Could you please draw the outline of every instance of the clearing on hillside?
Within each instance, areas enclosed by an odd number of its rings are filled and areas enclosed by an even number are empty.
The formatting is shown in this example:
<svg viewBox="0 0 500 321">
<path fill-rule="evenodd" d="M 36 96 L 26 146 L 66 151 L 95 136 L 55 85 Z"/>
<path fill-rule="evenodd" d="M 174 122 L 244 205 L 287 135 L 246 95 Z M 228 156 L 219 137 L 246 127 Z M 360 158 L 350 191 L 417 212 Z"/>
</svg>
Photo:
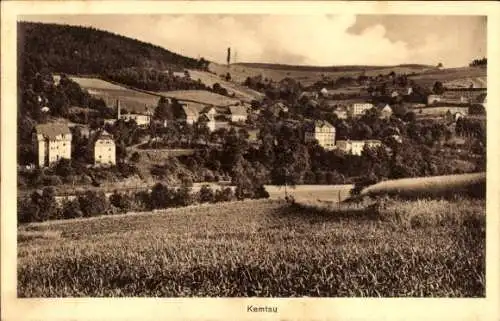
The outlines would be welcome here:
<svg viewBox="0 0 500 321">
<path fill-rule="evenodd" d="M 439 220 L 407 226 L 394 221 L 386 222 L 380 219 L 374 208 L 357 209 L 347 213 L 321 213 L 313 209 L 305 209 L 279 201 L 249 200 L 164 210 L 153 213 L 141 213 L 35 224 L 21 225 L 18 230 L 18 296 L 23 297 L 131 297 L 184 297 L 188 296 L 215 297 L 241 297 L 248 296 L 271 297 L 404 297 L 485 297 L 485 264 L 484 201 L 469 201 L 449 202 L 432 206 L 434 212 L 453 209 L 454 216 L 461 218 L 441 225 Z M 426 208 L 426 204 L 418 204 L 420 208 Z M 415 210 L 417 204 L 408 204 Z"/>
<path fill-rule="evenodd" d="M 116 108 L 116 99 L 120 100 L 121 107 L 129 112 L 138 112 L 153 111 L 157 105 L 160 97 L 154 95 L 134 90 L 105 81 L 101 79 L 84 77 L 69 76 L 69 78 L 79 84 L 82 88 L 87 90 L 92 95 L 98 98 L 102 98 L 109 108 Z M 57 84 L 60 78 L 58 75 L 54 75 L 54 79 Z"/>
<path fill-rule="evenodd" d="M 235 93 L 235 98 L 249 102 L 253 100 L 261 100 L 264 96 L 263 94 L 244 86 L 239 84 L 243 81 L 235 81 L 239 83 L 232 82 L 236 80 L 232 78 L 232 81 L 227 81 L 219 77 L 219 74 L 215 75 L 211 73 L 197 70 L 189 70 L 190 75 L 192 79 L 197 80 L 199 79 L 201 82 L 207 86 L 212 87 L 215 83 L 219 83 L 223 87 L 227 89 L 229 93 Z"/>
</svg>

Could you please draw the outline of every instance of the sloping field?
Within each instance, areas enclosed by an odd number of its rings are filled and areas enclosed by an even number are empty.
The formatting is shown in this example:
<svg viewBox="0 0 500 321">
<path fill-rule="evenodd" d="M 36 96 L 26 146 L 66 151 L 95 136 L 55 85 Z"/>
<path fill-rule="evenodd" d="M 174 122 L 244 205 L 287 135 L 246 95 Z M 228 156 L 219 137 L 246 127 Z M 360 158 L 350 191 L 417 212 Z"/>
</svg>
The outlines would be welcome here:
<svg viewBox="0 0 500 321">
<path fill-rule="evenodd" d="M 249 102 L 253 100 L 258 100 L 263 99 L 264 95 L 256 91 L 246 87 L 233 82 L 229 82 L 222 79 L 218 76 L 220 74 L 215 75 L 211 73 L 197 70 L 189 70 L 191 78 L 195 80 L 199 80 L 207 86 L 212 87 L 215 83 L 219 83 L 223 87 L 227 89 L 229 93 L 234 93 L 236 98 L 242 100 Z"/>
<path fill-rule="evenodd" d="M 466 67 L 462 68 L 451 68 L 422 73 L 422 74 L 408 77 L 413 80 L 418 84 L 422 86 L 427 86 L 431 87 L 436 81 L 440 81 L 444 84 L 451 82 L 452 87 L 458 84 L 464 84 L 468 87 L 472 83 L 475 88 L 486 88 L 487 72 L 486 68 L 476 67 Z"/>
<path fill-rule="evenodd" d="M 239 100 L 221 95 L 211 92 L 204 90 L 177 90 L 179 91 L 174 91 L 158 92 L 160 95 L 171 98 L 175 98 L 179 100 L 190 100 L 199 102 L 205 104 L 219 106 L 226 106 L 233 105 L 239 102 Z"/>
<path fill-rule="evenodd" d="M 431 177 L 411 178 L 384 181 L 367 187 L 360 192 L 361 196 L 379 196 L 384 195 L 397 196 L 403 198 L 441 197 L 447 197 L 455 195 L 470 195 L 484 198 L 486 190 L 486 173 L 478 173 L 455 175 L 435 176 Z"/>
<path fill-rule="evenodd" d="M 116 100 L 119 99 L 122 108 L 130 112 L 137 111 L 135 112 L 153 111 L 158 103 L 159 97 L 157 96 L 134 90 L 105 81 L 100 79 L 94 78 L 78 77 L 70 76 L 71 79 L 79 84 L 84 89 L 88 90 L 89 93 L 94 96 L 103 99 L 108 107 L 112 108 L 116 108 Z M 59 80 L 59 76 L 55 75 L 54 79 L 57 83 Z"/>
<path fill-rule="evenodd" d="M 338 201 L 342 201 L 349 197 L 350 191 L 354 186 L 352 185 L 297 185 L 295 188 L 287 187 L 287 193 L 295 198 L 295 200 L 316 200 L 337 202 Z M 266 185 L 265 187 L 272 199 L 285 199 L 285 191 L 284 187 Z"/>
<path fill-rule="evenodd" d="M 251 200 L 164 210 L 150 213 L 141 213 L 22 225 L 18 228 L 18 297 L 25 297 L 184 297 L 188 296 L 231 297 L 257 296 L 262 297 L 375 297 L 379 296 L 436 297 L 485 297 L 485 263 L 484 202 L 469 202 L 438 204 L 431 209 L 442 211 L 452 208 L 459 219 L 443 225 L 431 222 L 407 226 L 377 219 L 377 215 L 369 208 L 342 213 L 336 212 L 326 214 L 313 209 L 294 207 L 278 201 Z M 478 224 L 462 225 L 464 219 L 473 220 Z M 408 204 L 407 208 L 423 208 L 423 204 Z"/>
<path fill-rule="evenodd" d="M 344 76 L 359 77 L 364 71 L 366 76 L 375 76 L 379 74 L 387 74 L 393 71 L 397 73 L 419 73 L 428 70 L 436 69 L 428 66 L 415 65 L 391 66 L 351 66 L 347 69 L 338 71 L 335 69 L 343 69 L 342 66 L 336 67 L 325 67 L 324 69 L 312 66 L 310 67 L 305 66 L 302 68 L 294 68 L 298 66 L 280 66 L 280 68 L 275 68 L 276 65 L 242 64 L 234 64 L 230 66 L 211 63 L 209 69 L 218 75 L 230 72 L 233 81 L 240 83 L 245 81 L 247 77 L 251 77 L 261 75 L 265 78 L 271 79 L 274 81 L 280 81 L 285 78 L 289 77 L 301 82 L 303 86 L 308 86 L 322 79 L 323 75 L 332 78 L 338 78 Z"/>
</svg>

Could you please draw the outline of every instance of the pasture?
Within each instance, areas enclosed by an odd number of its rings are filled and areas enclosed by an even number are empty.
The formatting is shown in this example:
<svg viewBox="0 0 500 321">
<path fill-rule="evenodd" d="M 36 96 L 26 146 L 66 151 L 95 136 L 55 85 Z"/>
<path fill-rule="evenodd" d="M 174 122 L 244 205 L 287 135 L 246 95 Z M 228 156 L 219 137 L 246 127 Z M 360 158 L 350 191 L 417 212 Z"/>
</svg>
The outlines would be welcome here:
<svg viewBox="0 0 500 321">
<path fill-rule="evenodd" d="M 326 210 L 273 200 L 250 200 L 149 212 L 23 225 L 18 228 L 18 297 L 131 297 L 176 297 L 195 296 L 242 297 L 249 296 L 272 297 L 395 297 L 485 297 L 485 202 L 464 200 L 454 201 L 422 201 L 418 203 L 390 203 L 383 207 L 367 206 L 361 208 L 337 207 Z M 410 213 L 418 218 L 405 219 Z M 451 213 L 438 217 L 434 213 Z"/>
<path fill-rule="evenodd" d="M 129 112 L 145 112 L 146 110 L 153 111 L 157 105 L 160 97 L 154 95 L 134 90 L 105 81 L 97 78 L 93 78 L 70 76 L 72 80 L 79 84 L 82 88 L 87 90 L 92 96 L 103 99 L 109 108 L 116 108 L 116 100 L 119 99 L 122 108 Z M 58 75 L 54 75 L 54 79 L 57 83 L 60 79 Z"/>
</svg>

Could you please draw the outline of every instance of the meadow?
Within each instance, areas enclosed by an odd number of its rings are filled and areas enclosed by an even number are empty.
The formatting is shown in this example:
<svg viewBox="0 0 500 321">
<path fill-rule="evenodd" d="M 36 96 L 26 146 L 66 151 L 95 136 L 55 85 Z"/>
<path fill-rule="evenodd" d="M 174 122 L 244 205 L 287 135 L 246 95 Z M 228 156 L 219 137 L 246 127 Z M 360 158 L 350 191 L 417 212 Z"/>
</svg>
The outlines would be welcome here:
<svg viewBox="0 0 500 321">
<path fill-rule="evenodd" d="M 134 90 L 96 78 L 70 76 L 70 79 L 79 84 L 82 88 L 87 90 L 92 96 L 103 99 L 108 107 L 112 108 L 116 108 L 116 100 L 119 99 L 122 108 L 130 112 L 144 112 L 147 110 L 153 112 L 159 101 L 159 96 L 157 96 Z M 54 79 L 57 83 L 60 77 L 54 74 Z"/>
<path fill-rule="evenodd" d="M 439 81 L 445 84 L 448 83 L 452 87 L 461 87 L 457 84 L 467 84 L 467 88 L 472 82 L 475 88 L 482 88 L 486 87 L 486 83 L 487 73 L 486 68 L 478 67 L 464 67 L 460 68 L 451 68 L 440 70 L 429 71 L 413 76 L 408 77 L 413 80 L 419 85 L 424 86 L 432 87 L 435 82 Z"/>
<path fill-rule="evenodd" d="M 271 79 L 278 82 L 285 78 L 289 77 L 301 82 L 305 86 L 309 86 L 320 80 L 325 76 L 332 78 L 338 78 L 344 76 L 357 77 L 364 73 L 367 76 L 376 76 L 380 74 L 388 74 L 393 71 L 398 74 L 403 73 L 409 74 L 422 72 L 436 69 L 430 66 L 414 65 L 416 66 L 351 66 L 346 67 L 342 66 L 332 67 L 293 66 L 266 64 L 231 64 L 230 67 L 226 65 L 211 63 L 208 68 L 218 75 L 230 73 L 233 81 L 240 83 L 244 82 L 246 78 L 261 75 L 266 78 Z"/>
<path fill-rule="evenodd" d="M 461 199 L 452 202 L 435 200 L 403 201 L 390 200 L 368 204 L 355 205 L 321 202 L 306 204 L 299 203 L 291 204 L 276 200 L 252 200 L 163 210 L 151 213 L 140 213 L 23 225 L 18 227 L 18 297 L 109 297 L 113 296 L 166 297 L 243 297 L 247 296 L 278 297 L 485 297 L 485 201 Z"/>
</svg>

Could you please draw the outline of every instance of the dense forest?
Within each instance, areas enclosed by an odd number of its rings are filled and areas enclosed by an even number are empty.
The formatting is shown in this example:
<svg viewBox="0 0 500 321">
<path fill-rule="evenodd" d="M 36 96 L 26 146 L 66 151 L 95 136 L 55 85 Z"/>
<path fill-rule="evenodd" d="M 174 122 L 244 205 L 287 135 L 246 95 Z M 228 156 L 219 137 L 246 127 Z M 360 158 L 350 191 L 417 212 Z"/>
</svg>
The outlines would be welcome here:
<svg viewBox="0 0 500 321">
<path fill-rule="evenodd" d="M 131 67 L 145 67 L 163 70 L 169 69 L 180 70 L 184 68 L 199 69 L 206 69 L 209 62 L 202 58 L 198 60 L 180 55 L 169 51 L 158 46 L 93 28 L 66 25 L 18 22 L 18 51 L 19 57 L 29 64 L 43 64 L 53 72 L 61 72 L 69 74 L 102 74 L 102 72 Z"/>
</svg>

